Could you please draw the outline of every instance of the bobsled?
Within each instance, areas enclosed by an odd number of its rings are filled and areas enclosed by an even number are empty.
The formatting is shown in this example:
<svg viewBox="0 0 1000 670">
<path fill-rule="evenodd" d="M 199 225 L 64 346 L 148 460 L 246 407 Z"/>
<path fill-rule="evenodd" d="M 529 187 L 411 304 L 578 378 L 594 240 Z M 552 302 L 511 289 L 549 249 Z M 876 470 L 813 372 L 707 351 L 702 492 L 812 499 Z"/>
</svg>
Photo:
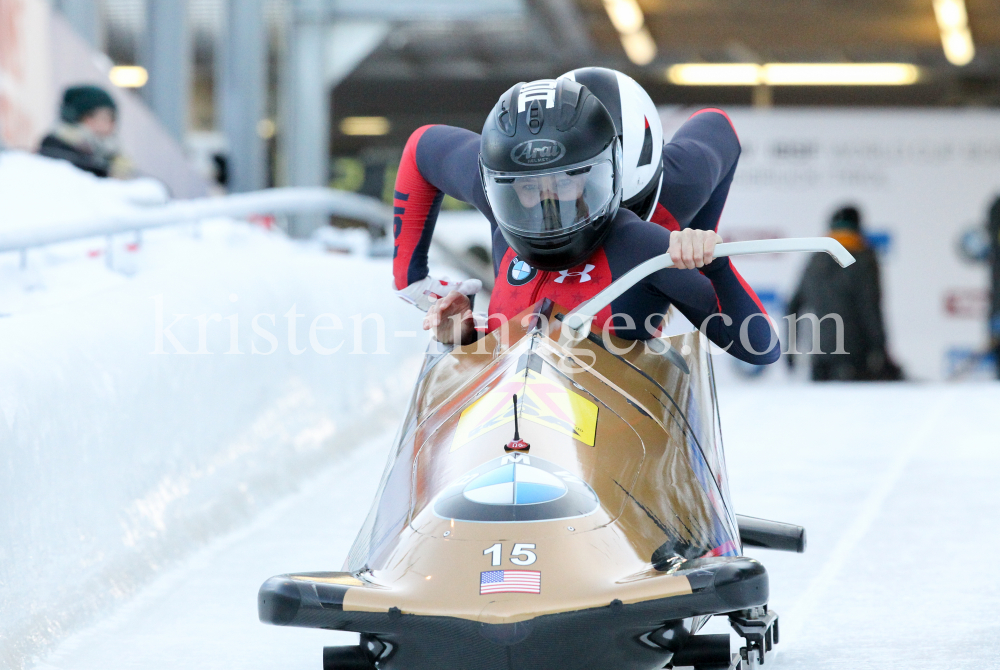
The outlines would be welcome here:
<svg viewBox="0 0 1000 670">
<path fill-rule="evenodd" d="M 636 268 L 575 310 L 544 300 L 467 347 L 431 344 L 372 507 L 340 572 L 287 573 L 267 580 L 258 591 L 259 618 L 268 624 L 360 632 L 359 645 L 324 648 L 324 670 L 363 669 L 563 670 L 567 669 L 746 668 L 762 663 L 778 639 L 778 616 L 768 608 L 768 573 L 759 561 L 743 555 L 744 545 L 803 551 L 806 537 L 801 527 L 736 515 L 729 492 L 709 345 L 700 331 L 636 343 L 591 330 L 592 315 L 644 275 L 669 266 L 669 256 Z M 854 259 L 832 239 L 776 241 L 791 250 L 827 251 L 845 266 Z M 699 633 L 712 616 L 725 616 L 745 645 L 732 653 L 729 636 Z M 757 242 L 719 245 L 716 255 L 733 255 L 776 250 Z"/>
</svg>

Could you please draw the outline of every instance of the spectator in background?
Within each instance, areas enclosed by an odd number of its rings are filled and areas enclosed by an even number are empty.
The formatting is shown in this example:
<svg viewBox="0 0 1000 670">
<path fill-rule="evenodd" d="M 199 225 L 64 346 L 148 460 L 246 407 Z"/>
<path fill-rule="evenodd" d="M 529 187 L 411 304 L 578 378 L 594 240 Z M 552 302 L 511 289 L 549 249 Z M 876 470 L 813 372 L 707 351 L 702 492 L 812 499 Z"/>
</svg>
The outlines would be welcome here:
<svg viewBox="0 0 1000 670">
<path fill-rule="evenodd" d="M 60 111 L 60 121 L 54 130 L 42 140 L 38 154 L 53 158 L 67 160 L 80 169 L 90 172 L 99 177 L 128 177 L 128 170 L 123 159 L 119 156 L 117 136 L 117 107 L 111 96 L 102 88 L 91 85 L 78 85 L 65 90 Z"/>
<path fill-rule="evenodd" d="M 1000 198 L 996 198 L 989 211 L 988 230 L 990 241 L 990 251 L 989 260 L 991 268 L 991 295 L 989 319 L 990 348 L 995 357 L 997 378 L 1000 379 Z"/>
<path fill-rule="evenodd" d="M 843 347 L 847 354 L 835 354 L 837 334 L 832 318 L 822 322 L 819 340 L 822 353 L 810 352 L 812 380 L 817 381 L 897 380 L 902 378 L 901 369 L 888 357 L 881 304 L 880 270 L 875 252 L 867 243 L 862 233 L 860 212 L 853 206 L 845 206 L 835 212 L 831 219 L 829 236 L 840 242 L 858 261 L 848 268 L 841 268 L 826 254 L 816 254 L 810 259 L 799 285 L 788 306 L 790 314 L 815 314 L 819 319 L 828 314 L 839 314 L 843 322 Z M 799 323 L 796 335 L 796 350 L 803 353 L 803 344 L 813 341 L 802 328 L 804 321 Z M 788 365 L 794 365 L 797 356 L 788 356 Z"/>
</svg>

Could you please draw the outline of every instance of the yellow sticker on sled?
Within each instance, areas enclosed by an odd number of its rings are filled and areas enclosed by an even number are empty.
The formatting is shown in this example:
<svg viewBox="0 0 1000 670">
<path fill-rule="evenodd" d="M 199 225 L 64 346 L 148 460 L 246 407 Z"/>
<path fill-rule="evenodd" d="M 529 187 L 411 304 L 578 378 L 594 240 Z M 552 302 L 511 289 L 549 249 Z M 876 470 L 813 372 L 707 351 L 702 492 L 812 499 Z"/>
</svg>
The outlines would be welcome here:
<svg viewBox="0 0 1000 670">
<path fill-rule="evenodd" d="M 519 420 L 542 425 L 574 438 L 590 446 L 594 446 L 598 412 L 597 404 L 529 369 L 526 378 L 519 374 L 500 383 L 498 387 L 488 392 L 462 413 L 451 450 L 455 450 L 502 425 L 512 423 L 514 417 L 513 394 L 518 394 Z"/>
</svg>

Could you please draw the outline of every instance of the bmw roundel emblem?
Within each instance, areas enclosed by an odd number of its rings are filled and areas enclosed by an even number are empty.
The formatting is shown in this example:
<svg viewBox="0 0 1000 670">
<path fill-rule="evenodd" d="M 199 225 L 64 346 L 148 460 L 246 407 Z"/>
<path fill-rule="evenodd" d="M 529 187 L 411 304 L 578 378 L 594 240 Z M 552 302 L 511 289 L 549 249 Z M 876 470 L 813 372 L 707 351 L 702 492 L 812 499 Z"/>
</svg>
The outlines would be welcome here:
<svg viewBox="0 0 1000 670">
<path fill-rule="evenodd" d="M 433 509 L 438 516 L 468 521 L 491 522 L 536 521 L 578 517 L 592 513 L 598 506 L 598 496 L 587 483 L 551 462 L 524 454 L 509 454 L 490 461 L 471 471 L 444 490 L 437 498 Z"/>
<path fill-rule="evenodd" d="M 513 286 L 521 286 L 530 282 L 537 274 L 537 269 L 522 260 L 516 255 L 508 265 L 507 276 L 507 283 Z"/>
<path fill-rule="evenodd" d="M 567 487 L 558 477 L 541 469 L 522 463 L 512 462 L 478 476 L 464 488 L 463 494 L 466 499 L 480 504 L 501 505 L 539 504 L 556 500 L 567 494 Z"/>
</svg>

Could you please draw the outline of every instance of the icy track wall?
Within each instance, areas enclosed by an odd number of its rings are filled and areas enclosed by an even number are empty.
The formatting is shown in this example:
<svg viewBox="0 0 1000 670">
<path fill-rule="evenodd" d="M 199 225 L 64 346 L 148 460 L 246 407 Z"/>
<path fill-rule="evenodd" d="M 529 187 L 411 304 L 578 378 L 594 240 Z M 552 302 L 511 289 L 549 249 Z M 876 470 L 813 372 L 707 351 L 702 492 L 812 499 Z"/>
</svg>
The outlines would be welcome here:
<svg viewBox="0 0 1000 670">
<path fill-rule="evenodd" d="M 147 234 L 139 252 L 116 249 L 117 272 L 105 268 L 101 240 L 31 252 L 28 270 L 20 270 L 16 253 L 0 256 L 0 668 L 23 668 L 60 638 L 120 604 L 161 569 L 247 519 L 366 437 L 391 427 L 400 417 L 427 339 L 419 327 L 420 313 L 391 295 L 389 262 L 336 254 L 243 223 L 220 221 L 171 229 Z M 384 322 L 384 353 L 377 353 L 378 318 Z"/>
</svg>

